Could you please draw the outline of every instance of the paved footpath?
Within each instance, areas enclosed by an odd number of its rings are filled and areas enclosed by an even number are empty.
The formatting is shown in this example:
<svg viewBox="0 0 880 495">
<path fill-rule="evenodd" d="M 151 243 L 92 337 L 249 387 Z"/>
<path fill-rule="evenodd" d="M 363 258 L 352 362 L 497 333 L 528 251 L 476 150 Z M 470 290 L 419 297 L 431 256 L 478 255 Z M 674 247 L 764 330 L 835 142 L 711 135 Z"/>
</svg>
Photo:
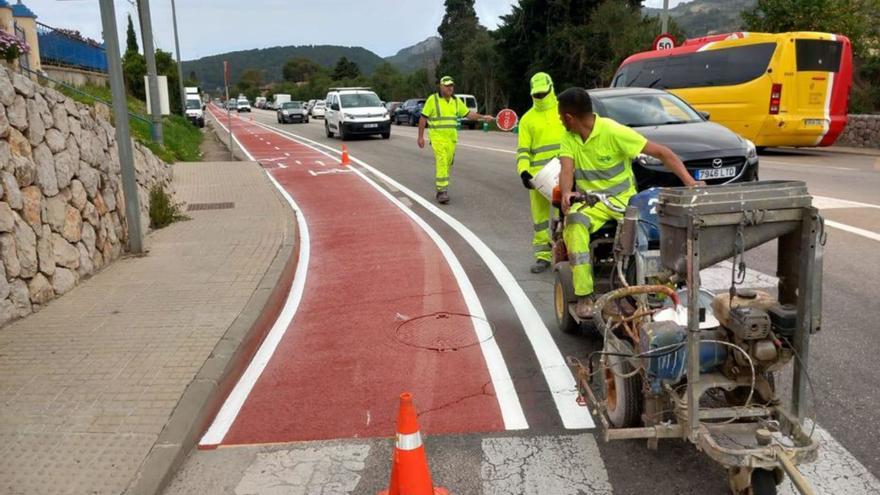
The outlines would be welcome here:
<svg viewBox="0 0 880 495">
<path fill-rule="evenodd" d="M 176 223 L 148 236 L 149 256 L 121 259 L 36 314 L 0 329 L 0 494 L 109 494 L 154 492 L 172 465 L 186 453 L 184 438 L 201 429 L 206 404 L 222 393 L 222 376 L 232 374 L 238 343 L 250 336 L 260 314 L 273 301 L 273 289 L 289 269 L 295 235 L 292 212 L 256 162 L 175 164 L 175 181 L 179 199 L 189 203 L 191 220 Z"/>
</svg>

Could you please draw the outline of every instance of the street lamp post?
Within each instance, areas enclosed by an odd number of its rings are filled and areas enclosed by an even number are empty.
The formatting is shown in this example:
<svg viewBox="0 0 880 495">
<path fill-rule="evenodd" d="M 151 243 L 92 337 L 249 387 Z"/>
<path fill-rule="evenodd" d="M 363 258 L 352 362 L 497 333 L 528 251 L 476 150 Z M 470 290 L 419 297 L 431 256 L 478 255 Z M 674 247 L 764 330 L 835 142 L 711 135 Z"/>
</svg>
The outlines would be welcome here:
<svg viewBox="0 0 880 495">
<path fill-rule="evenodd" d="M 159 93 L 157 71 L 156 65 L 149 4 L 149 0 L 137 0 L 138 11 L 148 75 L 148 88 L 151 106 L 150 110 L 152 123 L 152 138 L 154 142 L 162 144 L 163 140 L 161 108 L 161 103 L 159 99 Z"/>
<path fill-rule="evenodd" d="M 171 0 L 172 14 L 175 43 L 178 74 L 178 79 L 181 104 L 181 109 L 182 115 L 186 116 L 186 98 L 184 86 L 184 75 L 182 70 L 182 66 L 178 33 L 176 13 L 175 0 Z"/>
<path fill-rule="evenodd" d="M 100 0 L 103 35 L 107 57 L 109 82 L 111 87 L 117 147 L 121 169 L 126 219 L 128 227 L 128 241 L 130 253 L 138 254 L 144 254 L 142 227 L 140 221 L 140 205 L 133 157 L 126 98 L 117 30 L 115 11 L 113 0 Z"/>
<path fill-rule="evenodd" d="M 668 26 L 669 14 L 668 10 L 669 6 L 669 0 L 663 0 L 663 9 L 661 17 L 661 22 L 662 26 L 661 28 L 662 34 L 668 33 Z"/>
</svg>

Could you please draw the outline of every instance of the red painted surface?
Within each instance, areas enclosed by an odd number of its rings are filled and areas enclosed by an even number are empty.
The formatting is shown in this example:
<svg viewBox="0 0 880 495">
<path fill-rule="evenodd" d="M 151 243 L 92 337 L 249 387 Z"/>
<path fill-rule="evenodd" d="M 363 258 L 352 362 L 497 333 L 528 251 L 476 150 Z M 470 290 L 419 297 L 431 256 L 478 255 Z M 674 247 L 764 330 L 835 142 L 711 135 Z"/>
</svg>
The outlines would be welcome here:
<svg viewBox="0 0 880 495">
<path fill-rule="evenodd" d="M 409 217 L 353 172 L 310 175 L 340 168 L 338 161 L 248 122 L 233 118 L 233 131 L 238 140 L 280 182 L 302 208 L 311 236 L 311 255 L 303 299 L 291 325 L 226 436 L 223 444 L 246 444 L 357 437 L 381 437 L 394 435 L 397 399 L 402 391 L 412 392 L 423 432 L 431 434 L 476 431 L 503 431 L 504 427 L 491 382 L 479 345 L 444 353 L 410 347 L 396 341 L 396 329 L 405 319 L 440 311 L 468 313 L 464 299 L 449 267 L 436 245 Z M 218 116 L 225 125 L 225 114 Z"/>
<path fill-rule="evenodd" d="M 839 70 L 834 76 L 832 87 L 832 93 L 829 108 L 830 125 L 828 131 L 818 145 L 823 146 L 829 146 L 833 144 L 845 128 L 848 118 L 848 106 L 853 76 L 852 48 L 850 40 L 846 36 L 836 35 L 837 41 L 842 42 L 841 64 Z"/>
</svg>

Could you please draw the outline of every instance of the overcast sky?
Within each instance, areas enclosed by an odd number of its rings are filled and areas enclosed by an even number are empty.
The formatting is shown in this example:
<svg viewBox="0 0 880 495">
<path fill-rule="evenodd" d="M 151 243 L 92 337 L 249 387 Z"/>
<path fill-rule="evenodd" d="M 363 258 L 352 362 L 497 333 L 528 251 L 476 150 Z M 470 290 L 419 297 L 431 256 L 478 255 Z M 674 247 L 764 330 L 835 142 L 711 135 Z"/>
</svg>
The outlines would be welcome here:
<svg viewBox="0 0 880 495">
<path fill-rule="evenodd" d="M 275 46 L 314 44 L 332 44 L 350 46 L 362 46 L 384 57 L 435 34 L 444 12 L 443 0 L 176 0 L 182 59 L 187 60 L 224 52 Z M 102 41 L 100 14 L 97 0 L 22 0 L 38 17 L 38 21 L 51 26 L 77 30 L 95 40 Z M 170 0 L 150 0 L 155 41 L 157 47 L 173 52 L 174 46 Z M 514 0 L 476 0 L 475 7 L 482 24 L 492 29 L 496 27 L 500 16 L 509 13 Z M 131 12 L 137 29 L 136 9 L 133 0 L 115 0 L 120 38 L 120 44 L 124 46 L 126 15 Z M 662 0 L 645 0 L 647 6 L 662 6 Z M 671 6 L 688 0 L 671 0 Z"/>
</svg>

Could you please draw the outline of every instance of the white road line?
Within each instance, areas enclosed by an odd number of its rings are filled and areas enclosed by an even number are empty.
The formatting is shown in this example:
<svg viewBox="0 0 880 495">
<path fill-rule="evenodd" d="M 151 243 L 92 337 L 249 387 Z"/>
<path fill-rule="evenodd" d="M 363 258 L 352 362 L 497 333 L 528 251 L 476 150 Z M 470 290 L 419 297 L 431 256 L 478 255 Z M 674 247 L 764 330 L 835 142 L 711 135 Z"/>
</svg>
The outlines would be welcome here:
<svg viewBox="0 0 880 495">
<path fill-rule="evenodd" d="M 284 169 L 289 168 L 284 163 L 280 163 L 279 161 L 278 165 L 279 167 Z"/>
<path fill-rule="evenodd" d="M 820 209 L 847 208 L 869 208 L 880 209 L 880 205 L 853 201 L 830 197 L 820 196 L 813 195 L 813 205 Z"/>
<path fill-rule="evenodd" d="M 218 445 L 222 442 L 244 403 L 291 323 L 301 301 L 305 286 L 310 255 L 310 240 L 309 231 L 301 210 L 293 199 L 267 170 L 266 175 L 292 208 L 295 214 L 299 236 L 298 248 L 299 252 L 296 269 L 291 287 L 281 312 L 255 355 L 229 395 L 209 428 L 200 441 L 200 445 Z M 253 161 L 253 157 L 233 134 L 233 139 L 248 157 Z"/>
<path fill-rule="evenodd" d="M 851 233 L 857 235 L 876 241 L 880 242 L 880 234 L 875 232 L 844 224 L 835 221 L 829 220 L 825 220 L 825 225 L 831 227 Z"/>
<path fill-rule="evenodd" d="M 295 163 L 298 165 L 302 165 L 302 162 L 299 160 L 295 160 Z"/>
<path fill-rule="evenodd" d="M 290 157 L 290 153 L 285 152 L 284 154 L 286 157 Z"/>
<path fill-rule="evenodd" d="M 280 147 L 276 146 L 273 147 L 277 150 L 280 150 Z"/>
<path fill-rule="evenodd" d="M 385 197 L 418 225 L 435 243 L 449 265 L 460 288 L 469 312 L 473 316 L 472 321 L 492 383 L 506 429 L 511 430 L 527 429 L 528 425 L 506 363 L 488 322 L 481 302 L 461 263 L 445 240 L 422 218 L 374 181 L 355 168 L 333 169 L 333 171 L 345 172 L 350 171 L 355 173 Z M 336 158 L 311 144 L 299 142 L 287 136 L 280 136 L 308 147 L 332 159 Z M 322 173 L 309 171 L 313 176 Z"/>
<path fill-rule="evenodd" d="M 454 229 L 479 255 L 505 292 L 520 321 L 536 355 L 565 428 L 572 429 L 594 428 L 595 424 L 587 409 L 577 405 L 577 386 L 563 356 L 538 312 L 513 275 L 493 251 L 477 236 L 459 221 L 395 180 L 355 157 L 351 157 L 352 161 L 368 170 L 385 182 L 391 184 Z M 293 140 L 318 146 L 337 154 L 341 152 L 323 144 L 289 132 L 258 124 L 271 131 L 286 135 Z"/>
<path fill-rule="evenodd" d="M 324 162 L 320 160 L 317 160 L 314 162 L 321 166 L 325 166 L 325 163 Z"/>
</svg>

